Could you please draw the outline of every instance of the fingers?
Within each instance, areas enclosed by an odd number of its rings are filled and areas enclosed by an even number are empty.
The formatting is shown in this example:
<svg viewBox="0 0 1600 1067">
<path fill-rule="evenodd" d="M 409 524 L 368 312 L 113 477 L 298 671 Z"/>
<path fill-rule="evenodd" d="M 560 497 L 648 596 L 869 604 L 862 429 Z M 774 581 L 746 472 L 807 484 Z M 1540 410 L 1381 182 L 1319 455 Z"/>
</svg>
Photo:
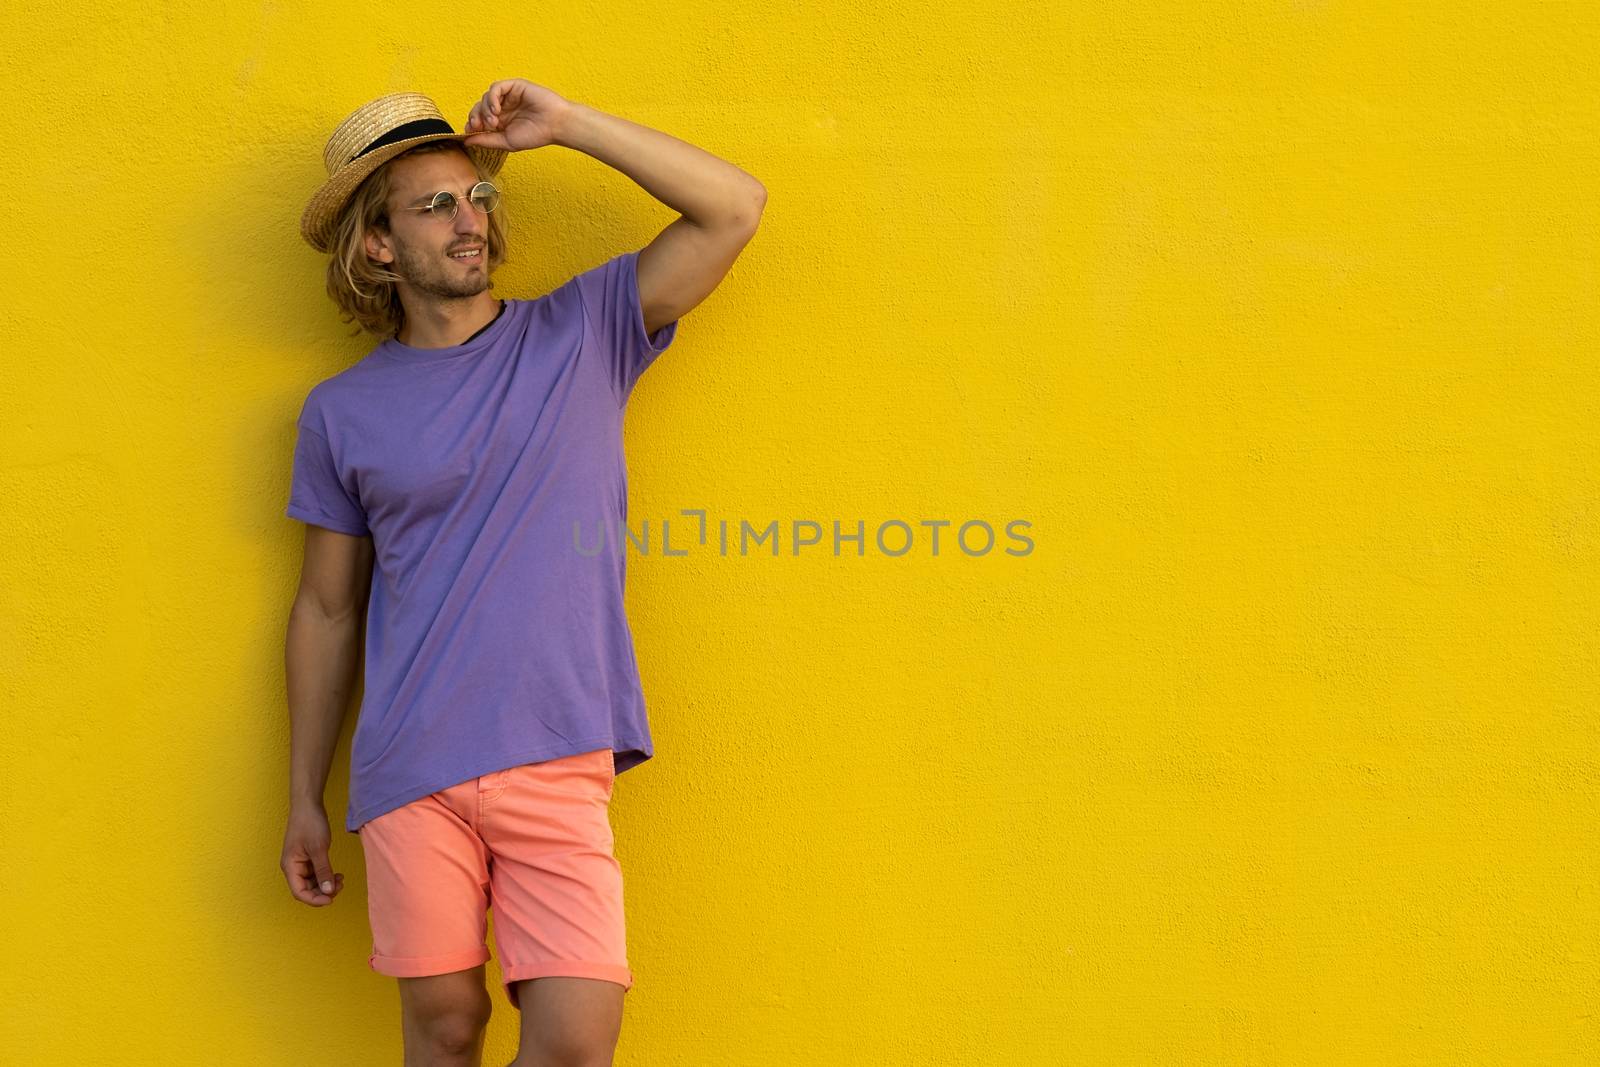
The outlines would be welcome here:
<svg viewBox="0 0 1600 1067">
<path fill-rule="evenodd" d="M 521 89 L 518 78 L 493 82 L 480 100 L 470 111 L 465 128 L 466 132 L 480 132 L 500 129 L 505 112 L 521 105 Z"/>
<path fill-rule="evenodd" d="M 483 97 L 488 118 L 492 121 L 497 120 L 504 110 L 516 108 L 520 101 L 520 87 L 518 79 L 509 79 L 494 82 Z"/>
<path fill-rule="evenodd" d="M 487 97 L 471 108 L 465 129 L 466 132 L 480 132 L 497 128 L 498 124 L 498 116 L 491 112 Z"/>
<path fill-rule="evenodd" d="M 283 867 L 292 895 L 301 902 L 313 906 L 324 906 L 332 902 L 343 888 L 343 874 L 332 872 L 326 860 L 322 860 L 322 869 L 319 874 L 310 860 L 303 856 L 297 856 L 288 861 Z"/>
<path fill-rule="evenodd" d="M 322 893 L 331 897 L 336 888 L 334 873 L 325 853 L 318 856 L 314 863 L 318 887 Z"/>
<path fill-rule="evenodd" d="M 327 906 L 342 889 L 343 883 L 343 874 L 333 875 L 333 888 L 331 892 L 323 892 L 307 875 L 301 874 L 291 880 L 291 892 L 296 899 L 311 906 Z"/>
</svg>

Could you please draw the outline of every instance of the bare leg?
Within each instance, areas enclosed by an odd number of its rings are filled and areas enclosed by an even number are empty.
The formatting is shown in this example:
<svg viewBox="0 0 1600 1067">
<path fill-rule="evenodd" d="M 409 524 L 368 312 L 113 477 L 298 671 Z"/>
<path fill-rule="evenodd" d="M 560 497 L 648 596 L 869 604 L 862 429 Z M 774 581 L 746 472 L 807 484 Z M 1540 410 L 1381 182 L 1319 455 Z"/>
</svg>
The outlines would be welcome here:
<svg viewBox="0 0 1600 1067">
<path fill-rule="evenodd" d="M 493 1008 L 485 983 L 485 964 L 473 968 L 434 976 L 398 979 L 402 1011 L 404 1067 L 480 1067 L 484 1033 Z"/>
<path fill-rule="evenodd" d="M 618 983 L 597 979 L 549 976 L 516 982 L 521 1010 L 520 1048 L 510 1067 L 609 1067 L 619 1037 L 626 989 Z"/>
</svg>

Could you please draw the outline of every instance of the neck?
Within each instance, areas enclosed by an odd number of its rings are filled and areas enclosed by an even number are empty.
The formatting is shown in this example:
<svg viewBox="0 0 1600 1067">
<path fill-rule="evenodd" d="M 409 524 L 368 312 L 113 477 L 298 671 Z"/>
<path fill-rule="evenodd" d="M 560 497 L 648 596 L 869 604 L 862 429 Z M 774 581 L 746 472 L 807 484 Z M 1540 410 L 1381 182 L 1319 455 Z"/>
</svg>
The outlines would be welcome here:
<svg viewBox="0 0 1600 1067">
<path fill-rule="evenodd" d="M 395 338 L 401 343 L 416 348 L 444 348 L 459 345 L 495 318 L 501 307 L 501 300 L 486 290 L 472 297 L 443 300 L 421 301 L 401 296 L 405 311 L 404 321 Z"/>
</svg>

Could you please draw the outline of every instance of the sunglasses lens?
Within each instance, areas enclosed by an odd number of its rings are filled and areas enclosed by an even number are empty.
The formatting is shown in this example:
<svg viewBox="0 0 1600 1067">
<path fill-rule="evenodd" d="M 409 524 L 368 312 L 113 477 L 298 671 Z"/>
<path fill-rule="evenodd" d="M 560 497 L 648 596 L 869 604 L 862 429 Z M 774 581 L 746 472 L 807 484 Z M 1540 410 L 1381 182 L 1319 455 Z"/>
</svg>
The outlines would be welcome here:
<svg viewBox="0 0 1600 1067">
<path fill-rule="evenodd" d="M 430 205 L 432 213 L 436 218 L 448 220 L 454 217 L 456 206 L 456 198 L 449 191 L 441 191 L 435 195 Z"/>
<path fill-rule="evenodd" d="M 487 213 L 493 211 L 498 204 L 500 197 L 500 191 L 489 182 L 483 181 L 474 186 L 470 194 L 473 206 L 482 212 Z"/>
</svg>

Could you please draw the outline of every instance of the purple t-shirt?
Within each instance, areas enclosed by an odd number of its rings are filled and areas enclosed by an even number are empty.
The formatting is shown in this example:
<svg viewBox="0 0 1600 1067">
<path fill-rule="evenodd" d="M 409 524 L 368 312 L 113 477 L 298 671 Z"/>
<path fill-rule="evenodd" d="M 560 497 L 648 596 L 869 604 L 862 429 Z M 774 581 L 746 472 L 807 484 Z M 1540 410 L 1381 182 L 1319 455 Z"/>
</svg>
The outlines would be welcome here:
<svg viewBox="0 0 1600 1067">
<path fill-rule="evenodd" d="M 375 563 L 367 621 L 364 692 L 353 741 L 347 830 L 432 792 L 505 768 L 610 747 L 618 774 L 652 757 L 653 749 L 624 600 L 625 558 L 617 534 L 626 521 L 627 481 L 622 438 L 624 406 L 638 377 L 675 338 L 677 321 L 646 335 L 637 283 L 635 250 L 577 275 L 537 300 L 507 300 L 499 317 L 468 343 L 428 350 L 386 339 L 352 367 L 312 387 L 299 416 L 288 517 L 373 540 Z"/>
</svg>

